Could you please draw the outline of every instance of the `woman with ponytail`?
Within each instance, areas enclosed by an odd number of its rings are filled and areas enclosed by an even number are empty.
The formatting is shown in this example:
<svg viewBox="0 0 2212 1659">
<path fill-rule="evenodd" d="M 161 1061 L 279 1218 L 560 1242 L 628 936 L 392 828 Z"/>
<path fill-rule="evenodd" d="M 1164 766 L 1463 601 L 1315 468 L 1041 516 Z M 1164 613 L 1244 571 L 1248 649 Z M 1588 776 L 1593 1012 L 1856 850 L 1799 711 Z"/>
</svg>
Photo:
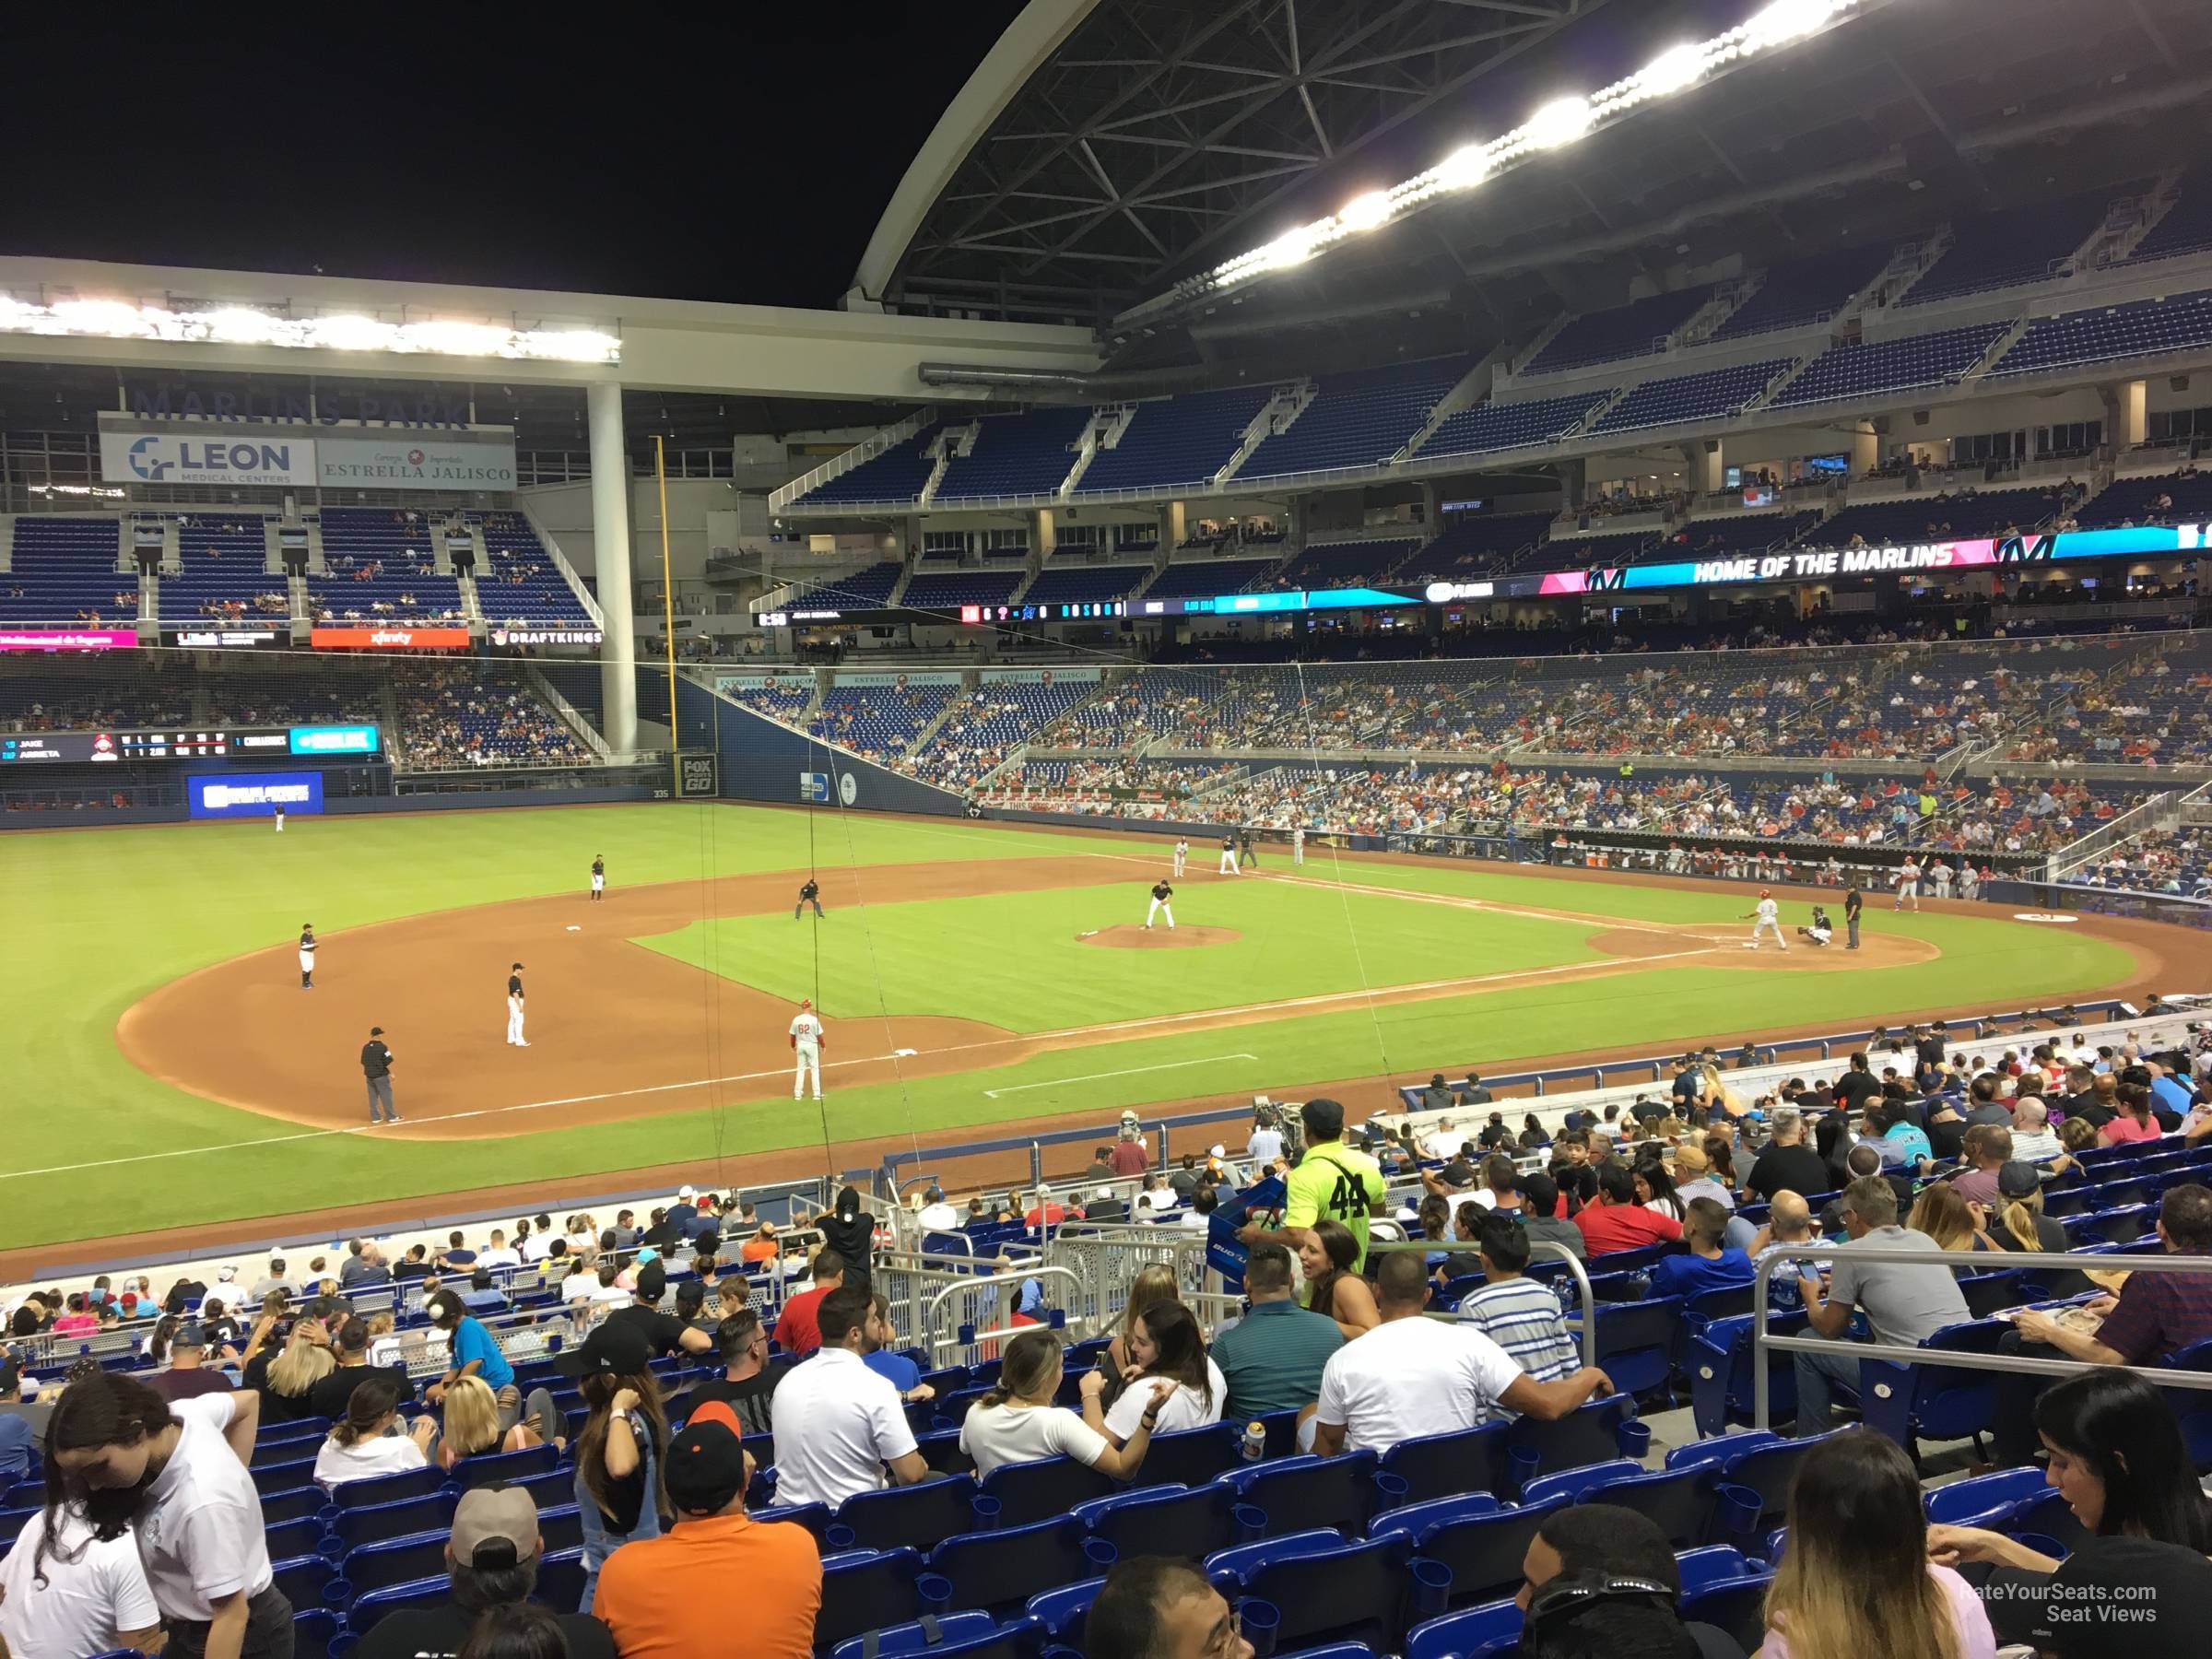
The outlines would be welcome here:
<svg viewBox="0 0 2212 1659">
<path fill-rule="evenodd" d="M 1014 1337 L 1005 1349 L 998 1383 L 969 1410 L 960 1431 L 960 1447 L 974 1462 L 979 1479 L 1004 1464 L 1065 1455 L 1116 1479 L 1131 1479 L 1143 1463 L 1159 1410 L 1173 1386 L 1164 1382 L 1140 1381 L 1131 1391 L 1147 1398 L 1138 1425 L 1120 1447 L 1075 1412 L 1054 1404 L 1064 1373 L 1062 1343 L 1057 1332 L 1039 1327 Z M 1097 1401 L 1106 1379 L 1095 1369 L 1085 1373 L 1079 1386 L 1087 1406 Z"/>
</svg>

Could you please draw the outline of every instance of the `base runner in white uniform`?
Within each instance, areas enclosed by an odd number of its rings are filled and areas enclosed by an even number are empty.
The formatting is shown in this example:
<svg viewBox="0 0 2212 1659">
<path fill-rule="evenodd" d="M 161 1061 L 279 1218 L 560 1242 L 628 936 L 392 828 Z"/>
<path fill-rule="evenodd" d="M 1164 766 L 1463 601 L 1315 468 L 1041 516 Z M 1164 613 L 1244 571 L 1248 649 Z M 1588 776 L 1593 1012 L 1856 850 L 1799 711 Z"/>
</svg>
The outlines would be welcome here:
<svg viewBox="0 0 2212 1659">
<path fill-rule="evenodd" d="M 1180 880 L 1184 875 L 1189 848 L 1187 839 L 1179 837 L 1174 846 L 1172 877 Z"/>
<path fill-rule="evenodd" d="M 1768 889 L 1762 888 L 1753 912 L 1746 912 L 1746 918 L 1756 917 L 1750 945 L 1751 948 L 1758 949 L 1761 934 L 1771 932 L 1778 947 L 1784 950 L 1788 948 L 1779 918 L 1779 907 Z"/>
<path fill-rule="evenodd" d="M 825 1041 L 825 1030 L 822 1020 L 814 1011 L 810 1000 L 803 1000 L 798 1013 L 790 1024 L 789 1037 L 795 1059 L 794 1085 L 794 1100 L 801 1099 L 808 1072 L 812 1073 L 813 1099 L 821 1100 L 820 1051 Z"/>
<path fill-rule="evenodd" d="M 1239 874 L 1236 851 L 1236 840 L 1233 832 L 1224 834 L 1221 844 L 1220 859 L 1218 873 L 1232 875 Z"/>
<path fill-rule="evenodd" d="M 1917 912 L 1922 874 L 1921 865 L 1909 854 L 1898 870 L 1896 897 L 1893 905 L 1893 912 L 1907 909 L 1907 900 L 1911 900 L 1910 908 Z"/>
<path fill-rule="evenodd" d="M 1171 930 L 1175 925 L 1170 902 L 1174 888 L 1164 879 L 1153 885 L 1145 927 L 1147 931 L 1152 927 L 1154 916 L 1165 914 L 1168 928 Z"/>
<path fill-rule="evenodd" d="M 298 946 L 298 956 L 301 978 L 300 988 L 312 990 L 317 944 L 311 924 L 304 924 Z"/>
<path fill-rule="evenodd" d="M 518 961 L 512 963 L 510 978 L 507 984 L 507 1000 L 508 1015 L 506 1041 L 516 1046 L 531 1046 L 524 1037 L 525 999 L 521 974 L 524 965 Z"/>
</svg>

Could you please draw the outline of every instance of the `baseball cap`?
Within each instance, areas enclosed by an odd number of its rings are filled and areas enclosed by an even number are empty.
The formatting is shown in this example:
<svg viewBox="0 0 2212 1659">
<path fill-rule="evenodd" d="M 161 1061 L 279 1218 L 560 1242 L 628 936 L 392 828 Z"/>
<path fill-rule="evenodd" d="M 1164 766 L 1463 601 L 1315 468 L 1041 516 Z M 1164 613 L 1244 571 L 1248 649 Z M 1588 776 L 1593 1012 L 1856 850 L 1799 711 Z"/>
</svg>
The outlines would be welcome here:
<svg viewBox="0 0 2212 1659">
<path fill-rule="evenodd" d="M 1762 898 L 1771 897 L 1771 889 L 1761 888 L 1759 895 Z"/>
<path fill-rule="evenodd" d="M 171 1335 L 171 1347 L 204 1347 L 207 1345 L 207 1334 L 205 1326 L 197 1322 L 182 1324 Z"/>
<path fill-rule="evenodd" d="M 638 1295 L 647 1301 L 657 1301 L 666 1289 L 666 1272 L 663 1264 L 657 1260 L 644 1264 L 636 1276 L 636 1290 Z"/>
<path fill-rule="evenodd" d="M 679 1187 L 677 1195 L 679 1200 L 685 1202 L 691 1202 L 696 1197 L 696 1190 L 691 1184 L 686 1184 Z"/>
<path fill-rule="evenodd" d="M 1709 1159 L 1701 1147 L 1686 1145 L 1677 1147 L 1675 1157 L 1677 1174 L 1705 1174 L 1710 1169 Z"/>
<path fill-rule="evenodd" d="M 1111 1200 L 1114 1195 L 1112 1188 L 1109 1186 L 1100 1186 L 1094 1191 L 1094 1197 L 1100 1200 Z"/>
<path fill-rule="evenodd" d="M 494 1570 L 531 1560 L 539 1552 L 540 1539 L 537 1513 L 530 1490 L 521 1486 L 500 1485 L 472 1488 L 459 1500 L 451 1530 L 450 1549 L 453 1561 L 474 1568 Z"/>
<path fill-rule="evenodd" d="M 1227 1154 L 1225 1144 L 1216 1143 L 1209 1147 L 1209 1156 L 1217 1159 L 1225 1158 Z"/>
<path fill-rule="evenodd" d="M 2175 1659 L 2202 1654 L 2204 1642 L 2200 1611 L 2212 1598 L 2212 1560 L 2184 1546 L 2124 1535 L 2086 1539 L 2058 1569 L 2035 1602 L 2030 1641 L 2065 1659 Z M 2098 1619 L 2085 1614 L 2099 1607 L 2130 1609 L 2137 1618 Z"/>
<path fill-rule="evenodd" d="M 739 1436 L 723 1422 L 702 1415 L 696 1416 L 670 1438 L 666 1453 L 665 1479 L 670 1500 L 680 1512 L 710 1515 L 724 1508 L 743 1490 L 747 1481 L 745 1454 Z"/>
<path fill-rule="evenodd" d="M 2039 1174 L 2033 1164 L 2013 1159 L 2002 1165 L 1998 1172 L 1997 1187 L 2000 1194 L 2008 1198 L 2024 1198 L 2037 1192 L 2041 1184 Z"/>
<path fill-rule="evenodd" d="M 554 1359 L 555 1369 L 562 1376 L 577 1379 L 597 1374 L 641 1375 L 648 1370 L 653 1355 L 644 1335 L 629 1319 L 615 1319 L 600 1325 L 578 1347 L 565 1350 Z"/>
<path fill-rule="evenodd" d="M 803 998 L 799 1006 L 803 1009 L 812 1008 L 813 1006 L 810 999 L 806 999 Z"/>
</svg>

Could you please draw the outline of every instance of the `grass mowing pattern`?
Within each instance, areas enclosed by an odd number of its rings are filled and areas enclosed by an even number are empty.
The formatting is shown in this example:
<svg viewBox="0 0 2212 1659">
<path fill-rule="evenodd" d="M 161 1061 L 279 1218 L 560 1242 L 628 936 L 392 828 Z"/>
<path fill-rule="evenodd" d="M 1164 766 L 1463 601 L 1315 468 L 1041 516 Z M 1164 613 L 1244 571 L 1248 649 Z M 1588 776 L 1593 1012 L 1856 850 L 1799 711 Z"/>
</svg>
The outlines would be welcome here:
<svg viewBox="0 0 2212 1659">
<path fill-rule="evenodd" d="M 325 935 L 371 921 L 582 888 L 593 853 L 606 853 L 613 887 L 805 867 L 810 848 L 806 815 L 757 808 L 675 805 L 294 819 L 281 839 L 255 822 L 0 836 L 9 900 L 0 951 L 0 1003 L 11 1015 L 7 1132 L 0 1152 L 0 1247 L 114 1235 L 145 1223 L 188 1224 L 311 1208 L 335 1192 L 362 1202 L 816 1143 L 817 1122 L 768 1108 L 674 1112 L 607 1130 L 584 1128 L 429 1145 L 342 1135 L 300 1139 L 297 1127 L 170 1089 L 124 1062 L 112 1039 L 117 1019 L 139 997 L 191 970 L 290 939 L 309 919 Z M 1936 941 L 1943 961 L 1851 975 L 1794 975 L 1665 963 L 1638 974 L 1292 1018 L 1260 1025 L 1113 1042 L 975 1074 L 832 1092 L 830 1131 L 838 1139 L 916 1135 L 1019 1116 L 1111 1112 L 1151 1100 L 1630 1043 L 1665 1047 L 1693 1035 L 1791 1024 L 1853 1025 L 1957 999 L 2051 1001 L 2125 976 L 2126 953 L 2102 941 L 1992 918 L 1893 914 L 1874 904 L 1868 924 Z M 1008 899 L 1014 921 L 994 930 L 956 912 L 994 900 L 871 908 L 867 918 L 905 995 L 952 996 L 970 1018 L 993 1018 L 977 1002 L 995 1000 L 1036 1028 L 1249 1001 L 1253 985 L 1358 986 L 1344 914 L 1348 902 L 1367 982 L 1377 985 L 1469 975 L 1587 954 L 1572 925 L 1269 883 L 1187 888 L 1188 920 L 1241 927 L 1235 994 L 1218 980 L 1225 951 L 1122 952 L 1071 945 L 1075 925 L 1142 921 L 1143 871 L 1124 886 Z M 1733 921 L 1749 902 L 1740 895 L 1571 883 L 1479 869 L 1419 869 L 1344 862 L 1347 881 L 1666 924 Z M 1160 850 L 1149 841 L 826 815 L 815 820 L 813 853 L 822 865 Z M 773 951 L 747 959 L 747 977 L 785 994 L 806 994 L 787 918 Z M 213 1148 L 204 1155 L 25 1179 L 14 1172 L 181 1148 Z M 877 1008 L 874 976 L 841 956 L 837 994 Z M 351 1053 L 333 1057 L 333 1088 L 359 1092 Z M 953 976 L 943 971 L 954 931 L 977 947 Z M 240 1065 L 283 1031 L 241 1032 Z M 1324 856 L 1303 873 L 1324 882 L 1337 872 Z M 1162 993 L 1131 1007 L 1143 980 Z"/>
</svg>

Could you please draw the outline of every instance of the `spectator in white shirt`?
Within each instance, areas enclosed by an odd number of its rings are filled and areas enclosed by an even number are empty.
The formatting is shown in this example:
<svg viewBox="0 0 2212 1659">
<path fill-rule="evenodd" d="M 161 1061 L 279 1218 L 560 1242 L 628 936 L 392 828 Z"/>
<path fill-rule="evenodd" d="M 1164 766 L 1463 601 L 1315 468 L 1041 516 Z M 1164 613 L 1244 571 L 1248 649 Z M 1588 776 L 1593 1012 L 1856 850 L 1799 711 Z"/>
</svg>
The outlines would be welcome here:
<svg viewBox="0 0 2212 1659">
<path fill-rule="evenodd" d="M 599 1284 L 599 1279 L 592 1265 L 580 1257 L 571 1257 L 567 1264 L 567 1273 L 558 1287 L 563 1302 L 589 1301 Z"/>
<path fill-rule="evenodd" d="M 1459 1155 L 1466 1138 L 1463 1133 L 1454 1128 L 1452 1118 L 1448 1115 L 1439 1118 L 1435 1128 L 1422 1139 L 1422 1152 L 1430 1159 L 1450 1159 Z"/>
<path fill-rule="evenodd" d="M 1324 1456 L 1363 1448 L 1384 1451 L 1402 1441 L 1475 1427 L 1493 1414 L 1493 1407 L 1547 1421 L 1562 1417 L 1596 1394 L 1610 1394 L 1613 1385 L 1602 1371 L 1586 1366 L 1556 1382 L 1541 1382 L 1527 1375 L 1496 1342 L 1467 1327 L 1422 1317 L 1430 1288 L 1423 1256 L 1418 1251 L 1394 1251 L 1383 1255 L 1377 1280 L 1381 1324 L 1335 1353 L 1323 1371 L 1313 1450 Z"/>
<path fill-rule="evenodd" d="M 1284 1140 L 1280 1130 L 1276 1127 L 1272 1114 L 1265 1112 L 1255 1121 L 1255 1126 L 1249 1136 L 1246 1153 L 1256 1169 L 1264 1171 L 1284 1153 Z"/>
<path fill-rule="evenodd" d="M 519 1265 L 522 1258 L 516 1251 L 507 1247 L 503 1230 L 495 1229 L 491 1233 L 489 1247 L 477 1254 L 474 1265 L 477 1268 L 487 1269 L 512 1268 Z"/>
<path fill-rule="evenodd" d="M 395 1376 L 371 1375 L 353 1387 L 345 1417 L 320 1445 L 312 1478 L 328 1492 L 347 1481 L 420 1469 L 428 1465 L 428 1448 L 438 1426 L 428 1412 L 416 1418 L 410 1434 L 394 1433 L 403 1390 Z"/>
<path fill-rule="evenodd" d="M 54 1513 L 63 1500 L 80 1500 L 98 1536 L 112 1540 L 129 1527 L 170 1636 L 164 1653 L 194 1659 L 273 1659 L 292 1653 L 291 1606 L 274 1584 L 260 1499 L 248 1467 L 258 1423 L 259 1395 L 250 1389 L 202 1395 L 172 1403 L 128 1376 L 95 1371 L 73 1381 L 64 1391 L 49 1423 L 47 1446 L 53 1470 L 46 1504 L 51 1554 Z"/>
<path fill-rule="evenodd" d="M 1712 1176 L 1711 1159 L 1701 1147 L 1684 1143 L 1677 1148 L 1675 1155 L 1676 1197 L 1685 1207 L 1698 1196 L 1710 1197 L 1731 1212 L 1736 1207 L 1735 1196 L 1725 1184 Z"/>
<path fill-rule="evenodd" d="M 562 1237 L 554 1231 L 550 1215 L 541 1214 L 535 1218 L 535 1230 L 521 1238 L 520 1255 L 523 1264 L 534 1264 L 545 1260 L 551 1252 L 553 1244 Z"/>
<path fill-rule="evenodd" d="M 126 1535 L 101 1540 L 74 1506 L 53 1512 L 53 1547 L 47 1547 L 49 1520 L 45 1514 L 32 1516 L 0 1563 L 0 1652 L 15 1659 L 83 1659 L 84 1655 L 125 1648 L 157 1653 L 161 1639 L 161 1619 L 132 1539 Z"/>
<path fill-rule="evenodd" d="M 1142 1419 L 1150 1417 L 1161 1433 L 1205 1426 L 1220 1420 L 1227 1394 L 1226 1381 L 1207 1352 L 1194 1315 L 1178 1300 L 1152 1302 L 1129 1322 L 1127 1340 L 1131 1363 L 1124 1372 L 1127 1386 L 1110 1410 L 1100 1416 L 1097 1396 L 1087 1393 L 1084 1403 L 1085 1421 L 1119 1445 L 1126 1445 L 1137 1432 Z M 1147 1380 L 1164 1380 L 1174 1385 L 1167 1400 L 1156 1402 Z"/>
<path fill-rule="evenodd" d="M 830 1291 L 814 1310 L 822 1345 L 813 1357 L 790 1370 L 777 1386 L 771 1409 L 775 1430 L 779 1503 L 821 1502 L 834 1509 L 848 1497 L 886 1487 L 885 1470 L 900 1485 L 912 1485 L 927 1477 L 930 1469 L 917 1448 L 894 1383 L 865 1364 L 865 1353 L 888 1341 L 866 1288 L 855 1287 Z"/>
<path fill-rule="evenodd" d="M 1139 1418 L 1125 1445 L 1118 1446 L 1087 1420 L 1105 1385 L 1102 1371 L 1087 1371 L 1079 1384 L 1087 1409 L 1084 1417 L 1054 1403 L 1065 1370 L 1060 1335 L 1047 1328 L 1023 1332 L 1006 1346 L 998 1384 L 976 1402 L 963 1419 L 959 1444 L 973 1461 L 979 1478 L 1006 1464 L 1065 1455 L 1120 1480 L 1134 1477 L 1141 1465 L 1159 1415 L 1174 1388 L 1163 1379 L 1139 1383 L 1128 1392 L 1141 1397 Z"/>
<path fill-rule="evenodd" d="M 2063 1149 L 2058 1136 L 2048 1128 L 2048 1108 L 2041 1099 L 2025 1096 L 2013 1106 L 2013 1129 L 2011 1157 L 2015 1160 L 2031 1163 L 2044 1163 L 2061 1156 Z"/>
</svg>

